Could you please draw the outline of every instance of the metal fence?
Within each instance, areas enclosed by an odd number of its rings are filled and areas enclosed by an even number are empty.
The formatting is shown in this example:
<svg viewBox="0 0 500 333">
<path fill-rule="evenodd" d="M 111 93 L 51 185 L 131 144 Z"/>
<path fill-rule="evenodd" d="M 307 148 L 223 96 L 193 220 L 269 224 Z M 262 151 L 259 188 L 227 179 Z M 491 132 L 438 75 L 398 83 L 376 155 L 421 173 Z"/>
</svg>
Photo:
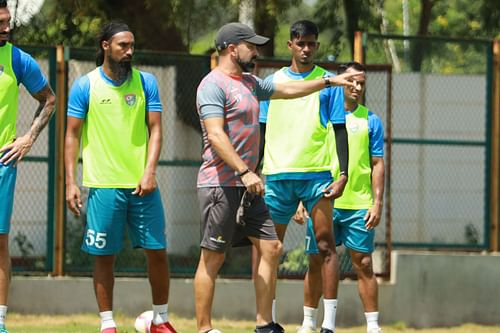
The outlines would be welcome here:
<svg viewBox="0 0 500 333">
<path fill-rule="evenodd" d="M 199 119 L 195 107 L 196 89 L 203 76 L 210 71 L 210 57 L 137 51 L 134 57 L 134 64 L 141 70 L 153 73 L 158 81 L 160 96 L 164 110 L 162 114 L 163 134 L 163 142 L 157 175 L 158 184 L 161 191 L 166 213 L 169 256 L 171 273 L 175 276 L 191 276 L 195 271 L 199 255 L 200 228 L 199 224 L 200 218 L 196 193 L 196 179 L 201 157 L 201 140 Z M 92 257 L 80 251 L 83 229 L 84 218 L 76 219 L 68 213 L 67 218 L 65 244 L 65 271 L 69 274 L 87 274 L 91 271 Z M 76 78 L 87 73 L 95 68 L 94 50 L 70 48 L 68 54 L 68 87 L 70 87 Z M 117 257 L 116 266 L 117 272 L 127 274 L 144 274 L 146 267 L 143 251 L 131 249 L 131 244 L 127 242 L 125 248 Z"/>
<path fill-rule="evenodd" d="M 388 166 L 384 220 L 377 230 L 378 274 L 388 272 L 391 233 L 393 246 L 401 247 L 487 250 L 489 242 L 489 194 L 490 173 L 487 166 L 491 153 L 488 131 L 488 122 L 491 116 L 491 71 L 492 67 L 491 42 L 459 42 L 473 45 L 464 48 L 465 52 L 476 53 L 459 58 L 444 53 L 443 49 L 460 50 L 455 41 L 428 42 L 440 51 L 424 48 L 420 69 L 414 72 L 405 60 L 405 40 L 387 36 L 365 35 L 366 64 L 382 64 L 391 62 L 395 54 L 400 59 L 398 72 L 390 76 L 390 70 L 383 66 L 368 66 L 366 104 L 384 120 Z M 201 79 L 210 69 L 210 58 L 205 56 L 137 51 L 134 61 L 139 69 L 151 72 L 157 77 L 164 111 L 163 116 L 164 136 L 158 179 L 165 207 L 171 272 L 173 276 L 192 276 L 196 268 L 199 252 L 199 216 L 196 192 L 196 175 L 200 162 L 201 138 L 195 106 L 196 88 Z M 54 239 L 56 229 L 54 208 L 56 204 L 55 182 L 62 174 L 57 174 L 56 127 L 54 118 L 47 131 L 43 132 L 27 158 L 19 167 L 11 236 L 11 249 L 14 271 L 41 275 L 54 271 L 56 249 L 61 247 Z M 63 274 L 86 275 L 91 271 L 92 259 L 79 249 L 82 238 L 84 220 L 67 214 L 64 218 Z M 285 242 L 286 252 L 279 275 L 289 277 L 301 277 L 305 270 L 306 262 L 299 247 L 303 240 L 302 227 L 291 224 Z M 95 67 L 93 50 L 65 48 L 66 70 L 63 74 L 68 85 L 58 85 L 57 95 L 65 95 L 74 80 Z M 251 276 L 251 249 L 241 248 L 230 252 L 221 273 L 225 276 Z M 145 275 L 145 259 L 141 251 L 132 250 L 128 244 L 117 259 L 117 271 L 123 275 Z M 55 88 L 56 67 L 55 49 L 51 47 L 21 47 L 35 56 Z M 27 130 L 37 105 L 22 87 L 20 98 L 19 134 Z M 261 61 L 258 74 L 263 77 L 276 69 L 276 65 L 266 65 Z M 341 256 L 343 273 L 350 274 L 350 262 L 345 254 Z M 395 46 L 389 52 L 384 42 L 393 38 Z M 457 69 L 449 64 L 460 61 L 460 65 Z"/>
<path fill-rule="evenodd" d="M 366 65 L 367 77 L 364 103 L 381 118 L 385 129 L 386 143 L 384 149 L 386 153 L 385 157 L 386 169 L 390 171 L 391 161 L 391 140 L 390 136 L 391 130 L 391 98 L 392 66 L 383 64 L 379 65 Z M 305 228 L 292 222 L 287 229 L 284 245 L 284 254 L 280 266 L 280 275 L 288 278 L 293 277 L 302 278 L 308 268 L 308 259 L 304 252 Z M 374 260 L 374 271 L 379 276 L 388 277 L 390 273 L 391 231 L 390 222 L 391 208 L 389 191 L 386 191 L 386 197 L 384 201 L 384 214 L 380 223 L 376 230 Z M 273 73 L 282 67 L 291 65 L 289 60 L 266 59 L 257 61 L 256 71 L 258 76 L 263 78 Z M 356 275 L 353 268 L 349 252 L 343 247 L 338 247 L 340 272 L 341 278 L 355 278 Z M 330 63 L 319 63 L 320 66 L 335 73 L 338 64 Z M 390 172 L 386 172 L 386 186 L 390 189 Z"/>
<path fill-rule="evenodd" d="M 427 38 L 365 34 L 363 39 L 365 60 L 369 64 L 390 62 L 394 65 L 393 85 L 392 188 L 392 238 L 394 247 L 430 248 L 483 250 L 489 248 L 489 198 L 491 142 L 489 135 L 491 112 L 492 41 L 442 38 Z"/>
<path fill-rule="evenodd" d="M 30 152 L 18 166 L 18 172 L 13 215 L 10 236 L 10 248 L 13 270 L 18 271 L 46 272 L 52 270 L 53 227 L 53 223 L 46 223 L 54 220 L 52 207 L 54 198 L 53 193 L 54 174 L 52 173 L 55 155 L 54 154 L 55 144 L 54 139 L 55 123 L 53 119 L 47 129 L 42 132 Z M 19 93 L 18 135 L 22 135 L 29 130 L 38 104 L 23 87 Z M 42 47 L 28 46 L 21 48 L 36 57 L 41 68 L 49 76 L 51 85 L 55 87 L 55 47 Z"/>
</svg>

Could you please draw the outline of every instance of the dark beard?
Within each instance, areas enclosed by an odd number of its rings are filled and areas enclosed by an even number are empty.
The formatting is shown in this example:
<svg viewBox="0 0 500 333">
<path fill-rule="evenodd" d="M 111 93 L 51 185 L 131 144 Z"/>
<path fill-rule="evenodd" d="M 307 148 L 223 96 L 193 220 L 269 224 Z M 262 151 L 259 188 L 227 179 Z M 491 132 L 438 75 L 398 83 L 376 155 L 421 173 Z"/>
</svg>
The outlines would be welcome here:
<svg viewBox="0 0 500 333">
<path fill-rule="evenodd" d="M 0 46 L 2 46 L 6 45 L 7 41 L 8 40 L 3 40 L 5 41 L 0 41 Z M 3 33 L 0 35 L 5 36 L 7 36 L 8 38 L 9 34 L 7 33 Z"/>
<path fill-rule="evenodd" d="M 111 72 L 116 75 L 117 78 L 119 82 L 122 82 L 128 79 L 130 76 L 131 71 L 132 67 L 131 61 L 120 61 L 118 62 L 114 61 L 109 55 L 108 60 L 108 62 Z"/>
<path fill-rule="evenodd" d="M 237 60 L 237 62 L 243 72 L 252 72 L 255 67 L 255 62 L 254 64 L 255 57 L 248 62 L 246 62 L 242 61 L 239 57 Z"/>
</svg>

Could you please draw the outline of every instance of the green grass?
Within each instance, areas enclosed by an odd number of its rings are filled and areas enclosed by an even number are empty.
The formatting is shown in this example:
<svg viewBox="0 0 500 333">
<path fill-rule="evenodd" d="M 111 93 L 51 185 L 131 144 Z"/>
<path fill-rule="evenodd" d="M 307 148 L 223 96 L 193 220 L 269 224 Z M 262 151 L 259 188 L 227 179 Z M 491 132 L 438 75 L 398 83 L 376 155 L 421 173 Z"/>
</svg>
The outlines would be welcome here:
<svg viewBox="0 0 500 333">
<path fill-rule="evenodd" d="M 41 315 L 23 315 L 10 313 L 7 318 L 7 326 L 10 333 L 95 333 L 99 331 L 99 320 L 97 314 L 77 315 L 65 316 L 59 315 L 55 316 Z M 491 326 L 484 326 L 468 324 L 457 327 L 447 328 L 425 329 L 418 330 L 409 328 L 401 321 L 392 325 L 383 326 L 384 333 L 500 333 L 500 326 L 495 327 Z M 224 333 L 234 333 L 253 332 L 254 326 L 254 322 L 246 321 L 214 320 L 214 325 Z M 195 323 L 194 319 L 181 318 L 172 314 L 171 320 L 179 333 L 196 333 Z M 133 326 L 134 318 L 125 316 L 119 314 L 114 316 L 119 326 L 119 333 L 135 333 Z M 365 333 L 365 327 L 358 327 L 344 328 L 342 327 L 337 329 L 337 333 Z M 285 325 L 286 332 L 291 333 L 296 332 L 297 325 Z"/>
</svg>

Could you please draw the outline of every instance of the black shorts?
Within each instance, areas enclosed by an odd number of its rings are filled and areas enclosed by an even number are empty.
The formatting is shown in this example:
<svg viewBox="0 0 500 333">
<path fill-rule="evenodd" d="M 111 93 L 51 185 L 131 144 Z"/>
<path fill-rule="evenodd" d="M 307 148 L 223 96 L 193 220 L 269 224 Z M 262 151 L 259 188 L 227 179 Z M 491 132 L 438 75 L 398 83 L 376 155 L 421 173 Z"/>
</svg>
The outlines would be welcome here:
<svg viewBox="0 0 500 333">
<path fill-rule="evenodd" d="M 225 252 L 229 245 L 236 246 L 252 245 L 248 237 L 250 237 L 267 240 L 277 240 L 278 238 L 267 207 L 262 197 L 247 193 L 245 197 L 242 217 L 237 224 L 237 214 L 245 189 L 241 187 L 205 187 L 203 188 L 198 188 L 198 196 L 200 205 L 201 217 L 201 247 L 216 251 Z"/>
</svg>

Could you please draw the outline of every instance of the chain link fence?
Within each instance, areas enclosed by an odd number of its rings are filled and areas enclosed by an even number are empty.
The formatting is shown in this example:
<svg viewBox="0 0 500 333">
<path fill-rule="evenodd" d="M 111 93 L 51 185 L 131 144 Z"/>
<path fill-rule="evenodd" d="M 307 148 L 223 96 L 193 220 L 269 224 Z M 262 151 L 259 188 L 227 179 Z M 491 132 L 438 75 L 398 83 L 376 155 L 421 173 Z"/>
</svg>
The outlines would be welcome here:
<svg viewBox="0 0 500 333">
<path fill-rule="evenodd" d="M 393 63 L 393 89 L 392 146 L 393 150 L 391 195 L 393 199 L 392 216 L 392 238 L 394 247 L 487 249 L 489 244 L 488 189 L 489 178 L 488 161 L 490 154 L 488 132 L 488 121 L 491 115 L 491 107 L 488 102 L 491 98 L 492 41 L 390 36 L 367 34 L 364 39 L 366 63 Z"/>
<path fill-rule="evenodd" d="M 196 268 L 199 255 L 199 245 L 200 235 L 198 201 L 196 193 L 196 179 L 201 157 L 201 139 L 199 119 L 195 108 L 196 88 L 201 79 L 210 69 L 210 57 L 137 51 L 134 56 L 134 64 L 138 69 L 154 74 L 158 81 L 160 97 L 164 109 L 162 114 L 163 142 L 157 175 L 158 184 L 161 192 L 165 210 L 167 225 L 168 246 L 171 272 L 175 276 L 192 276 Z M 68 213 L 67 218 L 66 234 L 65 271 L 72 274 L 89 274 L 92 266 L 92 257 L 80 251 L 80 245 L 83 239 L 84 217 L 77 219 Z M 68 67 L 68 89 L 76 79 L 95 69 L 95 50 L 70 48 L 69 52 Z M 144 251 L 132 249 L 128 239 L 124 248 L 117 258 L 116 265 L 117 273 L 145 275 L 146 263 Z M 84 189 L 84 203 L 89 189 Z"/>
<path fill-rule="evenodd" d="M 28 154 L 18 166 L 14 206 L 11 222 L 11 228 L 9 239 L 13 270 L 18 271 L 30 270 L 35 273 L 51 270 L 52 225 L 46 221 L 53 221 L 51 205 L 53 197 L 52 179 L 49 173 L 53 162 L 54 144 L 53 138 L 54 120 L 40 135 Z M 29 131 L 39 103 L 29 93 L 24 86 L 20 84 L 19 97 L 19 106 L 17 118 L 17 136 L 21 136 Z M 55 48 L 51 47 L 19 46 L 22 50 L 31 54 L 35 57 L 46 77 L 53 79 L 55 72 Z M 54 86 L 54 81 L 50 81 L 51 85 Z"/>
<path fill-rule="evenodd" d="M 367 72 L 365 102 L 369 109 L 380 117 L 385 129 L 389 129 L 391 113 L 391 66 L 385 65 L 372 66 L 367 64 L 366 68 Z M 308 269 L 308 258 L 304 252 L 305 242 L 305 227 L 292 222 L 288 226 L 284 242 L 284 255 L 281 261 L 279 273 L 281 277 L 294 278 L 302 278 Z M 386 197 L 384 206 L 385 214 L 376 230 L 374 260 L 374 270 L 377 275 L 385 277 L 389 276 L 390 270 L 390 205 Z M 263 78 L 274 73 L 282 67 L 290 65 L 290 61 L 269 59 L 257 61 L 257 75 Z M 352 278 L 356 276 L 352 264 L 350 256 L 346 248 L 342 246 L 337 248 L 339 256 L 340 276 Z M 384 149 L 386 153 L 385 159 L 388 166 L 390 166 L 390 139 L 386 136 L 386 143 Z M 320 66 L 335 73 L 338 65 L 334 63 L 319 63 Z"/>
<path fill-rule="evenodd" d="M 389 273 L 391 247 L 487 249 L 489 239 L 488 194 L 489 174 L 486 164 L 491 153 L 487 133 L 487 123 L 490 116 L 491 42 L 412 39 L 394 39 L 390 49 L 387 36 L 365 35 L 366 64 L 394 63 L 395 54 L 400 62 L 393 75 L 389 65 L 368 65 L 365 104 L 382 118 L 386 132 L 386 153 L 387 179 L 384 218 L 377 229 L 375 263 L 376 274 L 384 275 Z M 164 138 L 158 172 L 158 180 L 165 208 L 171 275 L 193 277 L 199 256 L 200 220 L 196 190 L 196 177 L 200 162 L 201 138 L 199 121 L 195 108 L 196 88 L 201 79 L 210 69 L 210 57 L 137 51 L 134 57 L 137 68 L 153 73 L 157 77 L 164 111 L 162 115 Z M 14 271 L 33 274 L 45 274 L 53 270 L 54 230 L 55 136 L 54 118 L 48 129 L 43 132 L 27 158 L 19 166 L 10 243 Z M 64 233 L 64 272 L 71 275 L 88 275 L 92 269 L 92 258 L 80 250 L 85 218 L 76 219 L 67 212 Z M 307 260 L 303 253 L 304 228 L 291 222 L 285 241 L 286 252 L 280 267 L 280 277 L 302 278 L 307 266 Z M 65 75 L 67 82 L 66 93 L 76 78 L 94 69 L 94 50 L 66 48 L 67 71 Z M 227 277 L 249 277 L 251 273 L 251 251 L 249 247 L 230 250 L 220 275 Z M 116 261 L 117 271 L 122 275 L 145 275 L 145 257 L 141 250 L 133 250 L 128 242 Z M 35 56 L 55 88 L 55 50 L 50 47 L 22 47 Z M 37 103 L 21 87 L 18 135 L 25 133 L 31 122 Z M 264 77 L 290 62 L 259 61 L 257 75 Z M 413 70 L 410 51 L 417 40 L 424 51 L 418 70 Z M 340 249 L 342 276 L 352 276 L 352 269 L 349 256 Z M 321 64 L 334 72 L 335 64 Z"/>
</svg>

